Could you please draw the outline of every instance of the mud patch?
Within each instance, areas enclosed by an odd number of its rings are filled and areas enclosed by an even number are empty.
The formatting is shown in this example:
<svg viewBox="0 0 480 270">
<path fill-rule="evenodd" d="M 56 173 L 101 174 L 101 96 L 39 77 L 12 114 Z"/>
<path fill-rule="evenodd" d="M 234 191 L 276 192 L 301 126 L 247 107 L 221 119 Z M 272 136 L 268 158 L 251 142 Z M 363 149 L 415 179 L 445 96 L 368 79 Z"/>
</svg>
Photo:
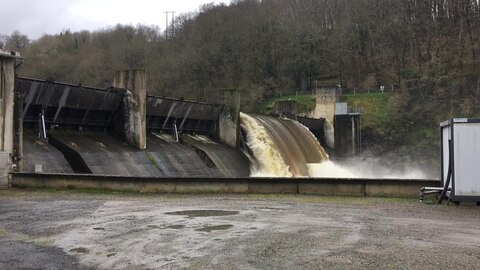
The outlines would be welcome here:
<svg viewBox="0 0 480 270">
<path fill-rule="evenodd" d="M 196 230 L 196 231 L 207 232 L 215 231 L 220 230 L 226 230 L 231 228 L 234 226 L 231 224 L 227 224 L 223 225 L 209 226 L 197 229 Z"/>
<path fill-rule="evenodd" d="M 171 215 L 183 215 L 189 217 L 187 218 L 203 217 L 222 216 L 226 216 L 235 215 L 239 214 L 239 211 L 235 211 L 215 210 L 184 210 L 186 211 L 182 211 L 168 212 L 164 214 Z"/>
<path fill-rule="evenodd" d="M 82 247 L 77 247 L 79 248 L 75 248 L 68 250 L 71 252 L 82 254 L 87 254 L 91 252 L 86 248 Z"/>
</svg>

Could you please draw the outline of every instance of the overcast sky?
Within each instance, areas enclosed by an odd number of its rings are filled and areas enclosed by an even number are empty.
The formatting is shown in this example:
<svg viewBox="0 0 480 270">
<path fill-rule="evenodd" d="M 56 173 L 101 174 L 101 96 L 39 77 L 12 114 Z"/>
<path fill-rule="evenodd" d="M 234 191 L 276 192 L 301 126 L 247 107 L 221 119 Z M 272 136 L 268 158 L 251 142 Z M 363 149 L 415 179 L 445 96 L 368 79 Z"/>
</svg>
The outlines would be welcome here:
<svg viewBox="0 0 480 270">
<path fill-rule="evenodd" d="M 30 39 L 35 39 L 46 33 L 51 34 L 58 33 L 64 29 L 69 29 L 73 31 L 85 30 L 94 30 L 115 25 L 118 23 L 135 25 L 139 24 L 158 25 L 163 31 L 165 28 L 165 11 L 175 11 L 177 14 L 195 11 L 202 5 L 206 3 L 224 3 L 228 4 L 231 0 L 125 0 L 0 0 L 0 34 L 9 34 L 16 30 L 28 35 Z"/>
</svg>

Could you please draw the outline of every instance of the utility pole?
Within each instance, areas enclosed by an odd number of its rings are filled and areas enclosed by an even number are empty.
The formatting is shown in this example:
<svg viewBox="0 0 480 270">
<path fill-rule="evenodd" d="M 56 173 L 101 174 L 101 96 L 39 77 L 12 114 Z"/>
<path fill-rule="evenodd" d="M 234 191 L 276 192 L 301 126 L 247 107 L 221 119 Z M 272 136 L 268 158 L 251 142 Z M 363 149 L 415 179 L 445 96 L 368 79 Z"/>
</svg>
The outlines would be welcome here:
<svg viewBox="0 0 480 270">
<path fill-rule="evenodd" d="M 175 34 L 175 23 L 174 25 L 175 21 L 175 13 L 174 11 L 170 12 L 172 13 L 172 21 L 171 25 L 172 31 L 172 38 Z"/>
<path fill-rule="evenodd" d="M 166 19 L 165 32 L 165 36 L 168 37 L 169 35 L 168 24 L 169 20 L 168 18 L 170 14 L 172 15 L 171 24 L 170 26 L 172 27 L 170 36 L 173 37 L 174 33 L 175 12 L 176 13 L 177 12 L 173 11 L 165 11 Z"/>
<path fill-rule="evenodd" d="M 169 12 L 167 11 L 165 12 L 164 12 L 166 16 L 166 20 L 165 31 L 165 36 L 168 37 L 168 16 Z"/>
</svg>

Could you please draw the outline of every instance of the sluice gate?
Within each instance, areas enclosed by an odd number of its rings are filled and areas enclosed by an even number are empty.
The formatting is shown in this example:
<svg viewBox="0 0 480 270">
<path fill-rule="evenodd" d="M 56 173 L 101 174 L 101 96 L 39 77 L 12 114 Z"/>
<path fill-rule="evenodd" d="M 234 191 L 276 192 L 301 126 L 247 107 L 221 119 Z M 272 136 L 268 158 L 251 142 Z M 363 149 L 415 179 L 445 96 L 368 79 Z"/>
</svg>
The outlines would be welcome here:
<svg viewBox="0 0 480 270">
<path fill-rule="evenodd" d="M 181 100 L 182 99 L 175 99 L 148 95 L 146 101 L 146 119 L 148 131 L 163 132 L 175 132 L 185 132 L 199 134 L 213 134 L 216 123 L 223 107 L 223 104 L 214 104 Z"/>
<path fill-rule="evenodd" d="M 66 128 L 76 128 L 81 127 L 103 129 L 108 128 L 115 114 L 118 110 L 122 101 L 123 93 L 123 89 L 103 89 L 50 81 L 27 78 L 17 78 L 15 81 L 15 90 L 18 100 L 22 101 L 21 115 L 24 127 L 29 128 L 38 127 L 39 121 L 39 115 L 43 115 L 46 128 L 53 128 L 57 127 Z"/>
<path fill-rule="evenodd" d="M 144 112 L 146 149 L 139 149 L 126 140 L 130 111 L 140 104 L 129 106 L 131 96 L 128 89 L 110 87 L 105 89 L 52 81 L 20 77 L 15 79 L 15 91 L 22 134 L 17 143 L 23 150 L 18 157 L 20 172 L 62 173 L 72 173 L 135 177 L 245 177 L 249 175 L 248 161 L 239 150 L 214 142 L 219 116 L 224 106 L 220 104 L 198 102 L 148 95 L 144 97 Z M 197 143 L 201 135 L 203 141 L 207 141 L 216 147 L 203 147 Z"/>
</svg>

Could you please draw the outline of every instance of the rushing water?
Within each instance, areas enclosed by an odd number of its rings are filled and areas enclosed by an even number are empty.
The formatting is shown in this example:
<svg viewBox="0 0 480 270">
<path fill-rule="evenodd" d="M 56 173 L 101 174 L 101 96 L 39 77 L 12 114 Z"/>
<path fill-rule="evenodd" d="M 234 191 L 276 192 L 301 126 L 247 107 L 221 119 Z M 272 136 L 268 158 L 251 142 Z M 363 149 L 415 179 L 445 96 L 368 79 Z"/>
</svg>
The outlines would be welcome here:
<svg viewBox="0 0 480 270">
<path fill-rule="evenodd" d="M 337 178 L 417 178 L 425 178 L 425 173 L 408 165 L 404 170 L 399 170 L 396 166 L 394 171 L 385 166 L 381 159 L 372 161 L 364 158 L 358 158 L 338 164 L 331 161 L 321 145 L 309 130 L 298 122 L 293 120 L 240 113 L 241 126 L 246 136 L 245 141 L 249 149 L 251 166 L 250 171 L 252 177 L 314 177 Z M 327 132 L 326 136 L 333 136 L 333 126 L 331 126 Z"/>
<path fill-rule="evenodd" d="M 252 176 L 293 177 L 305 177 L 310 176 L 309 171 L 309 164 L 317 164 L 322 162 L 328 160 L 328 156 L 313 134 L 307 128 L 296 121 L 288 119 L 283 119 L 257 115 L 248 115 L 241 112 L 241 125 L 246 134 L 246 143 L 255 158 L 251 170 Z"/>
</svg>

